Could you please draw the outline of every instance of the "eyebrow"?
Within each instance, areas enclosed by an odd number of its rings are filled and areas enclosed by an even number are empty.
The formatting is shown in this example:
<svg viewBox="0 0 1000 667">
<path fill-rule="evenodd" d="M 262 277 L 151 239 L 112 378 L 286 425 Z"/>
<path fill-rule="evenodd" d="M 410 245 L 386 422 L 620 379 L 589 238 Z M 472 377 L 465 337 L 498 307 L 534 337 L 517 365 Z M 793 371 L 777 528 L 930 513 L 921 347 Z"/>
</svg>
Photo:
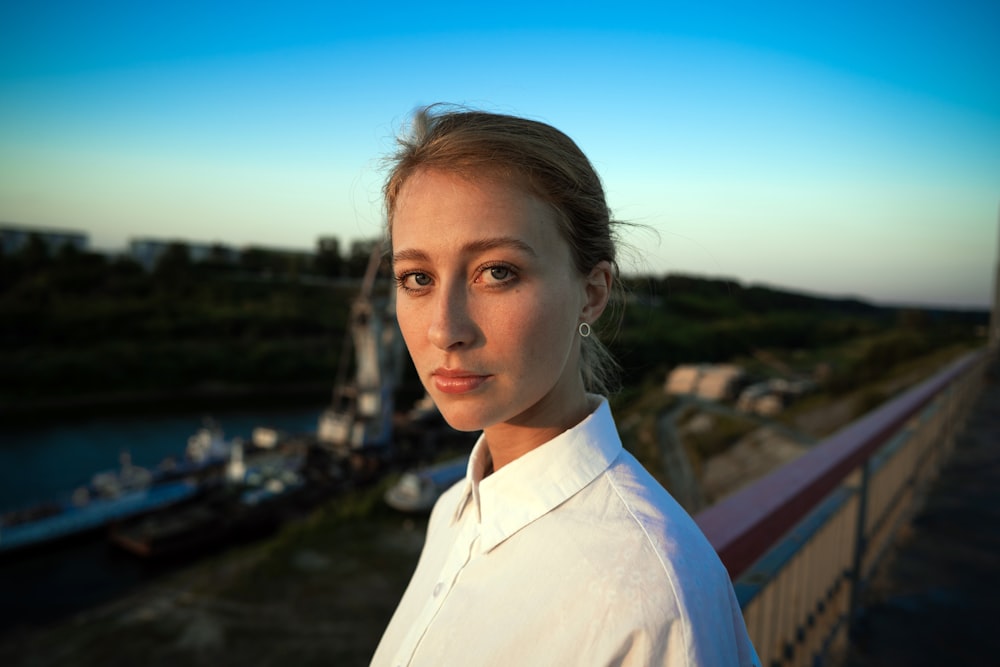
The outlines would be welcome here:
<svg viewBox="0 0 1000 667">
<path fill-rule="evenodd" d="M 477 254 L 500 248 L 513 248 L 533 257 L 537 257 L 537 253 L 530 245 L 515 237 L 505 236 L 500 236 L 474 240 L 462 247 L 462 252 L 466 254 Z M 429 257 L 424 251 L 417 249 L 403 249 L 391 255 L 394 264 L 401 261 L 426 261 Z"/>
</svg>

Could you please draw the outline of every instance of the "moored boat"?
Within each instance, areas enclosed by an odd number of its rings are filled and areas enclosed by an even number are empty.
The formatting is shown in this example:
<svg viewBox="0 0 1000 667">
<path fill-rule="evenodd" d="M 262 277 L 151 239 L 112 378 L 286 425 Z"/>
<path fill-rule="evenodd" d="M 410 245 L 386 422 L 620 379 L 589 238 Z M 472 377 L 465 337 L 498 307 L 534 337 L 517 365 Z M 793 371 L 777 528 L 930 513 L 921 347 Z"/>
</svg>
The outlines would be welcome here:
<svg viewBox="0 0 1000 667">
<path fill-rule="evenodd" d="M 441 494 L 465 476 L 469 457 L 463 456 L 429 467 L 408 471 L 402 474 L 398 482 L 387 490 L 384 501 L 396 510 L 407 512 L 425 512 L 430 510 Z"/>
<path fill-rule="evenodd" d="M 124 521 L 195 499 L 213 482 L 213 478 L 225 465 L 231 449 L 239 440 L 226 441 L 221 430 L 209 423 L 190 437 L 180 462 L 170 457 L 152 469 L 133 464 L 130 451 L 121 452 L 119 468 L 95 472 L 87 483 L 60 497 L 29 507 L 0 513 L 0 556 L 59 544 L 68 539 L 105 528 L 114 522 Z"/>
<path fill-rule="evenodd" d="M 236 442 L 231 449 L 229 461 L 219 482 L 196 503 L 169 508 L 129 521 L 116 522 L 110 527 L 109 538 L 114 545 L 142 559 L 157 560 L 194 555 L 242 540 L 263 536 L 272 531 L 298 510 L 298 500 L 308 491 L 303 471 L 306 459 L 302 451 L 258 451 L 246 458 L 241 444 Z"/>
<path fill-rule="evenodd" d="M 0 522 L 0 555 L 49 544 L 99 529 L 114 521 L 130 518 L 194 498 L 199 492 L 199 485 L 190 480 L 178 480 L 123 492 L 111 497 L 99 497 L 88 499 L 82 504 L 77 504 L 72 501 L 46 504 L 47 511 L 42 513 L 8 513 Z"/>
</svg>

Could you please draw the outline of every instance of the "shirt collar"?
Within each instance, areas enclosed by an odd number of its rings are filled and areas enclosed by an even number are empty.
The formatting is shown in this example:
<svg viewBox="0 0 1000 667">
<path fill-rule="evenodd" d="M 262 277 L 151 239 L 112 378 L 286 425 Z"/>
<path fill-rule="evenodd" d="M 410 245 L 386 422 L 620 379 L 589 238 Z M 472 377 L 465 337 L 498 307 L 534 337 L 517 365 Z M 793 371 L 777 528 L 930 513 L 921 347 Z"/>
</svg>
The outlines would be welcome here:
<svg viewBox="0 0 1000 667">
<path fill-rule="evenodd" d="M 473 519 L 480 523 L 480 544 L 484 553 L 490 551 L 513 534 L 566 501 L 603 473 L 621 452 L 622 446 L 606 398 L 594 397 L 600 399 L 596 409 L 580 423 L 537 448 L 525 454 L 484 478 L 485 473 L 491 466 L 491 458 L 483 436 L 479 438 L 470 456 L 464 490 L 459 499 L 454 517 L 456 521 L 467 511 L 473 512 Z"/>
</svg>

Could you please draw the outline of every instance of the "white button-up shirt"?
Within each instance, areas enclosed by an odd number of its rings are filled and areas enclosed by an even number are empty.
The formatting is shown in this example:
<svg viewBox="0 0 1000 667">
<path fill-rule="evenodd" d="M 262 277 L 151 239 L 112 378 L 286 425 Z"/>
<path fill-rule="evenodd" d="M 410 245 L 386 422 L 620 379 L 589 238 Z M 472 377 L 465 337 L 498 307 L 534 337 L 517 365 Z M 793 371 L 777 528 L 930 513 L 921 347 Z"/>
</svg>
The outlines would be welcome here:
<svg viewBox="0 0 1000 667">
<path fill-rule="evenodd" d="M 725 568 L 692 519 L 623 447 L 605 399 L 582 423 L 483 478 L 491 460 L 483 438 L 473 447 L 466 478 L 441 496 L 431 515 L 426 542 L 413 577 L 374 655 L 372 666 L 410 666 L 489 665 L 506 666 L 649 665 L 729 667 L 759 665 Z"/>
</svg>

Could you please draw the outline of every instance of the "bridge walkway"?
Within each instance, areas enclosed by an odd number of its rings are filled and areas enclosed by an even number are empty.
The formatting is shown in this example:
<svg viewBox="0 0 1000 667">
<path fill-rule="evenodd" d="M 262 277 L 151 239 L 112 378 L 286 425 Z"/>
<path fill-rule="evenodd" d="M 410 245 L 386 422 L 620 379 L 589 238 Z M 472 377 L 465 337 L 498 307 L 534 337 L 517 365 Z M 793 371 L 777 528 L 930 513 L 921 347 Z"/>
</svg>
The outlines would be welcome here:
<svg viewBox="0 0 1000 667">
<path fill-rule="evenodd" d="M 982 391 L 956 441 L 954 452 L 928 491 L 925 504 L 902 535 L 895 552 L 866 593 L 854 630 L 845 667 L 960 665 L 975 667 L 1000 666 L 1000 363 L 995 362 L 987 372 Z"/>
</svg>

